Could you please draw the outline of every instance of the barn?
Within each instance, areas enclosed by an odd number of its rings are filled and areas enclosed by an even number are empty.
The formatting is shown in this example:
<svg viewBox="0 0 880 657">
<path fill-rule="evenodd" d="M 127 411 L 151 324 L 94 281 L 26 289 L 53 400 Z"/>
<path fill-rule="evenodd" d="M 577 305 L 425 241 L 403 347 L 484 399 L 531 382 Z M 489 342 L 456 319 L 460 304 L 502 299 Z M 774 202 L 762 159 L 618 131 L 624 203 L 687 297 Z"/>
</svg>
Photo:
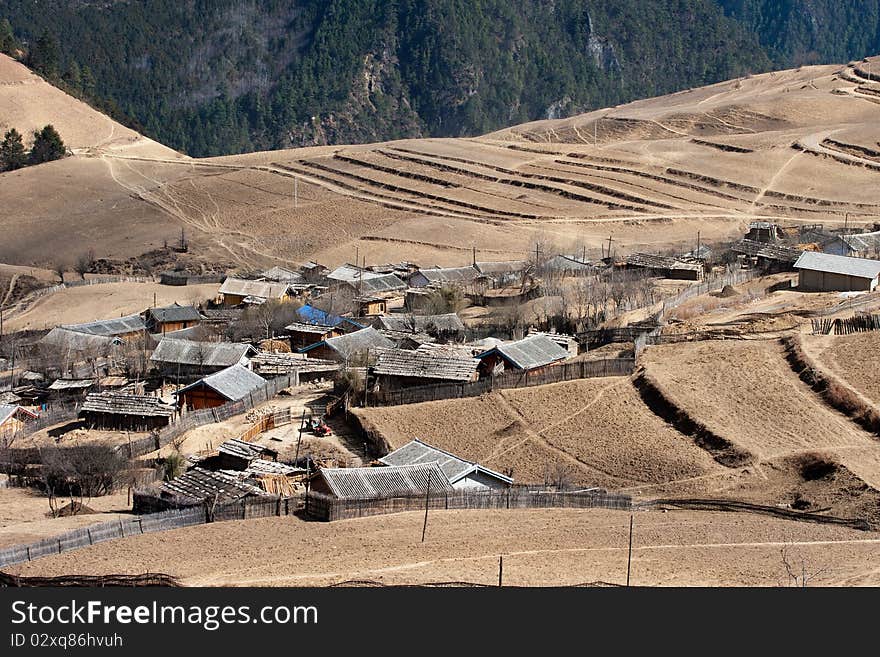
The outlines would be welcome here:
<svg viewBox="0 0 880 657">
<path fill-rule="evenodd" d="M 438 464 L 454 489 L 458 490 L 467 489 L 501 489 L 509 487 L 514 483 L 512 478 L 484 467 L 474 462 L 468 461 L 416 439 L 378 460 L 388 466 L 395 466 L 418 465 L 429 463 L 434 463 Z"/>
<path fill-rule="evenodd" d="M 219 289 L 219 293 L 223 298 L 223 306 L 228 307 L 234 307 L 246 303 L 261 303 L 268 300 L 287 301 L 293 297 L 290 283 L 240 279 L 227 277 Z"/>
<path fill-rule="evenodd" d="M 230 439 L 219 446 L 217 463 L 219 469 L 238 470 L 245 470 L 257 459 L 277 461 L 278 452 L 267 447 L 238 439 Z"/>
<path fill-rule="evenodd" d="M 804 291 L 826 292 L 831 291 L 873 291 L 877 286 L 880 273 L 880 261 L 808 251 L 804 251 L 793 265 L 798 272 L 798 289 Z"/>
<path fill-rule="evenodd" d="M 194 467 L 175 479 L 164 482 L 157 489 L 136 491 L 133 500 L 133 513 L 142 513 L 207 504 L 216 507 L 245 502 L 250 499 L 271 499 L 275 497 L 258 487 L 243 481 L 239 477 L 219 471 L 215 472 L 199 467 Z"/>
<path fill-rule="evenodd" d="M 112 319 L 95 321 L 81 324 L 63 325 L 59 328 L 78 333 L 107 338 L 118 338 L 124 341 L 129 341 L 144 334 L 146 327 L 143 318 L 139 315 L 132 315 Z"/>
<path fill-rule="evenodd" d="M 242 365 L 237 364 L 203 378 L 183 388 L 177 392 L 177 403 L 180 408 L 185 407 L 190 410 L 217 407 L 229 402 L 239 401 L 266 385 L 266 380 Z"/>
<path fill-rule="evenodd" d="M 148 431 L 165 427 L 170 423 L 175 411 L 174 407 L 164 403 L 157 397 L 108 392 L 96 392 L 88 395 L 78 414 L 92 429 L 140 431 Z"/>
</svg>

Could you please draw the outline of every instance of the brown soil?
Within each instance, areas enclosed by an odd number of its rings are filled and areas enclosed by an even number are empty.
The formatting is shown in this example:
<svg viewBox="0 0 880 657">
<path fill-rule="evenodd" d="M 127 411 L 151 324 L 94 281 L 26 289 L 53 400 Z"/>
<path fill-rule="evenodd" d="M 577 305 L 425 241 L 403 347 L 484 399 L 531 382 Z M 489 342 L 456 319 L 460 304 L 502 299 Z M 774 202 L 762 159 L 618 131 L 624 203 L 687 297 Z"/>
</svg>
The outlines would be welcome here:
<svg viewBox="0 0 880 657">
<path fill-rule="evenodd" d="M 626 574 L 629 514 L 602 510 L 501 510 L 497 511 L 439 511 L 430 513 L 426 541 L 420 542 L 424 514 L 414 512 L 327 523 L 305 522 L 292 517 L 226 522 L 116 540 L 11 568 L 18 575 L 51 575 L 167 572 L 189 585 L 293 586 L 328 585 L 349 580 L 373 580 L 388 584 L 464 581 L 497 585 L 498 555 L 504 555 L 504 584 L 542 587 L 600 581 L 623 584 Z M 673 511 L 636 513 L 634 528 L 632 583 L 638 585 L 778 586 L 787 584 L 780 549 L 812 570 L 827 569 L 814 585 L 879 585 L 876 561 L 880 553 L 879 534 L 838 527 L 797 522 L 740 513 L 709 513 Z"/>
</svg>

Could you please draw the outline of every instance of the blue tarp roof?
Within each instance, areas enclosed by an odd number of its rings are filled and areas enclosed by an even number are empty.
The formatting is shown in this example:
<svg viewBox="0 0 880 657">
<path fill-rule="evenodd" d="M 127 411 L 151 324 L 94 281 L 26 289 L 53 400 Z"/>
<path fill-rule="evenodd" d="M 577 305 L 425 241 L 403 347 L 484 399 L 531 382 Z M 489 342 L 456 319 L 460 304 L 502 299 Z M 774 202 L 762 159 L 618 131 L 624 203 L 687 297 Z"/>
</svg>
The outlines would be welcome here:
<svg viewBox="0 0 880 657">
<path fill-rule="evenodd" d="M 365 328 L 363 325 L 351 319 L 331 314 L 307 304 L 306 304 L 296 310 L 299 316 L 305 323 L 316 324 L 335 327 L 343 323 L 347 322 L 359 328 Z"/>
</svg>

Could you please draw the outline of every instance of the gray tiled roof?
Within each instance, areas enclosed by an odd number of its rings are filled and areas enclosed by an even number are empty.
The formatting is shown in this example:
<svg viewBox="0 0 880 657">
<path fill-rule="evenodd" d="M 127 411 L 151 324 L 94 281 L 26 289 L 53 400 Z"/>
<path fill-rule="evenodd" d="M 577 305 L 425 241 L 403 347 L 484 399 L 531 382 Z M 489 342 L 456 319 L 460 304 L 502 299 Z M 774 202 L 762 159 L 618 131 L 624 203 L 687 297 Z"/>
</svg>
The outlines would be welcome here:
<svg viewBox="0 0 880 657">
<path fill-rule="evenodd" d="M 394 348 L 394 343 L 382 335 L 375 329 L 369 326 L 363 329 L 347 334 L 326 339 L 323 343 L 337 353 L 342 359 L 347 359 L 357 354 L 373 348 Z M 308 350 L 316 345 L 304 348 Z"/>
<path fill-rule="evenodd" d="M 222 443 L 218 448 L 219 453 L 233 456 L 244 459 L 255 459 L 266 453 L 278 453 L 269 448 L 258 444 L 249 442 L 234 438 Z"/>
<path fill-rule="evenodd" d="M 519 369 L 528 370 L 544 366 L 557 361 L 563 360 L 569 356 L 568 352 L 544 335 L 537 334 L 515 342 L 506 343 L 499 345 L 493 349 L 480 355 L 482 357 L 493 352 L 497 352 Z"/>
<path fill-rule="evenodd" d="M 273 281 L 304 284 L 305 280 L 301 273 L 286 268 L 281 266 L 276 266 L 261 273 L 261 277 Z"/>
<path fill-rule="evenodd" d="M 334 496 L 343 499 L 370 499 L 423 494 L 427 492 L 430 476 L 430 491 L 435 492 L 452 492 L 453 488 L 442 469 L 436 462 L 426 464 L 401 466 L 346 468 L 321 468 L 317 475 L 323 478 Z"/>
<path fill-rule="evenodd" d="M 865 233 L 845 235 L 839 237 L 854 251 L 863 251 L 880 246 L 880 232 Z"/>
<path fill-rule="evenodd" d="M 256 350 L 250 345 L 238 343 L 210 342 L 198 342 L 166 337 L 161 339 L 150 360 L 154 362 L 209 367 L 226 367 L 239 363 L 243 357 L 249 354 L 255 354 Z"/>
<path fill-rule="evenodd" d="M 378 358 L 373 370 L 375 374 L 390 376 L 424 378 L 464 382 L 472 380 L 475 374 L 480 361 L 473 358 L 465 358 L 428 352 L 398 349 L 382 349 L 376 351 Z"/>
<path fill-rule="evenodd" d="M 441 468 L 452 485 L 476 470 L 510 484 L 514 483 L 511 478 L 481 466 L 474 462 L 468 461 L 416 439 L 378 460 L 390 466 L 419 465 L 429 463 L 437 463 Z"/>
<path fill-rule="evenodd" d="M 214 472 L 198 467 L 194 467 L 182 475 L 170 481 L 163 482 L 160 488 L 163 497 L 183 498 L 185 501 L 195 503 L 215 500 L 220 504 L 236 501 L 244 497 L 255 496 L 265 497 L 269 496 L 266 492 L 259 488 L 244 482 L 233 476 L 222 472 Z"/>
<path fill-rule="evenodd" d="M 874 260 L 834 255 L 809 251 L 804 251 L 794 264 L 795 269 L 804 269 L 870 279 L 876 278 L 880 272 L 880 261 Z"/>
<path fill-rule="evenodd" d="M 290 284 L 285 282 L 277 282 L 250 280 L 231 278 L 226 278 L 219 290 L 220 294 L 246 297 L 250 296 L 262 299 L 279 299 L 285 296 L 289 290 Z"/>
<path fill-rule="evenodd" d="M 474 266 L 481 274 L 490 275 L 521 272 L 525 268 L 527 263 L 524 261 L 493 261 L 491 262 L 476 262 Z"/>
<path fill-rule="evenodd" d="M 471 283 L 480 273 L 472 266 L 467 267 L 419 269 L 411 278 L 418 278 L 420 273 L 429 283 L 441 284 L 444 283 Z"/>
<path fill-rule="evenodd" d="M 145 330 L 145 325 L 143 320 L 140 315 L 132 315 L 123 317 L 78 324 L 62 325 L 61 328 L 76 332 L 105 337 L 109 337 L 131 333 Z"/>
<path fill-rule="evenodd" d="M 457 314 L 452 313 L 437 315 L 410 315 L 406 314 L 386 315 L 378 318 L 377 322 L 381 327 L 389 330 L 413 332 L 413 326 L 416 332 L 465 332 L 465 326 Z"/>
<path fill-rule="evenodd" d="M 181 394 L 193 388 L 204 386 L 210 388 L 229 401 L 237 401 L 244 398 L 250 393 L 266 385 L 266 380 L 241 365 L 234 365 L 205 377 L 200 380 L 181 389 L 178 394 Z"/>
<path fill-rule="evenodd" d="M 90 412 L 123 415 L 131 415 L 145 417 L 171 417 L 175 411 L 174 407 L 163 403 L 161 399 L 157 397 L 108 392 L 89 393 L 79 412 Z"/>
<path fill-rule="evenodd" d="M 165 323 L 171 322 L 198 321 L 203 319 L 197 308 L 190 306 L 183 306 L 175 303 L 169 306 L 153 308 L 149 308 L 145 313 L 156 322 Z"/>
<path fill-rule="evenodd" d="M 376 276 L 357 281 L 348 281 L 349 285 L 357 288 L 361 294 L 375 294 L 396 291 L 405 289 L 408 285 L 394 274 L 381 274 Z"/>
<path fill-rule="evenodd" d="M 108 349 L 115 345 L 121 344 L 121 339 L 113 337 L 94 335 L 64 328 L 55 327 L 38 342 L 42 345 L 78 352 L 83 351 L 99 351 Z"/>
</svg>

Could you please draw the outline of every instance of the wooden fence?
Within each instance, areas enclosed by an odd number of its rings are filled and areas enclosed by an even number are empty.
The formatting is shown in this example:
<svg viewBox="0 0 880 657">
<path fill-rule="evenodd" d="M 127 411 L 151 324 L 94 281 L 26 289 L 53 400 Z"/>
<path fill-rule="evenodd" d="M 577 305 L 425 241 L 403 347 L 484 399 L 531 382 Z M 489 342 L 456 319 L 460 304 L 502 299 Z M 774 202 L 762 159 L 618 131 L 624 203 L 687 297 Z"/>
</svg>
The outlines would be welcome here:
<svg viewBox="0 0 880 657">
<path fill-rule="evenodd" d="M 53 537 L 27 544 L 0 549 L 0 568 L 55 554 L 59 554 L 109 540 L 214 522 L 291 515 L 301 507 L 301 500 L 297 498 L 283 498 L 273 497 L 251 498 L 211 509 L 207 504 L 142 515 L 133 518 L 109 521 L 69 531 Z"/>
<path fill-rule="evenodd" d="M 633 373 L 635 366 L 635 359 L 617 358 L 592 361 L 584 361 L 565 363 L 536 372 L 515 372 L 487 378 L 475 382 L 442 384 L 430 386 L 418 386 L 397 390 L 388 390 L 369 393 L 366 401 L 368 405 L 380 406 L 399 405 L 447 399 L 478 396 L 500 389 L 528 387 L 579 379 L 613 376 L 627 376 Z"/>
<path fill-rule="evenodd" d="M 812 333 L 815 335 L 847 335 L 853 333 L 875 331 L 880 330 L 880 315 L 864 314 L 859 314 L 849 318 L 838 318 L 834 319 L 822 318 L 815 318 L 811 320 L 812 326 Z"/>
<path fill-rule="evenodd" d="M 600 508 L 628 510 L 632 509 L 632 499 L 628 495 L 608 493 L 603 491 L 564 491 L 560 492 L 537 490 L 527 487 L 514 487 L 500 490 L 458 490 L 450 493 L 371 499 L 341 499 L 312 491 L 307 494 L 305 502 L 305 513 L 312 518 L 328 521 L 417 510 L 432 509 L 512 509 L 535 508 Z"/>
</svg>

